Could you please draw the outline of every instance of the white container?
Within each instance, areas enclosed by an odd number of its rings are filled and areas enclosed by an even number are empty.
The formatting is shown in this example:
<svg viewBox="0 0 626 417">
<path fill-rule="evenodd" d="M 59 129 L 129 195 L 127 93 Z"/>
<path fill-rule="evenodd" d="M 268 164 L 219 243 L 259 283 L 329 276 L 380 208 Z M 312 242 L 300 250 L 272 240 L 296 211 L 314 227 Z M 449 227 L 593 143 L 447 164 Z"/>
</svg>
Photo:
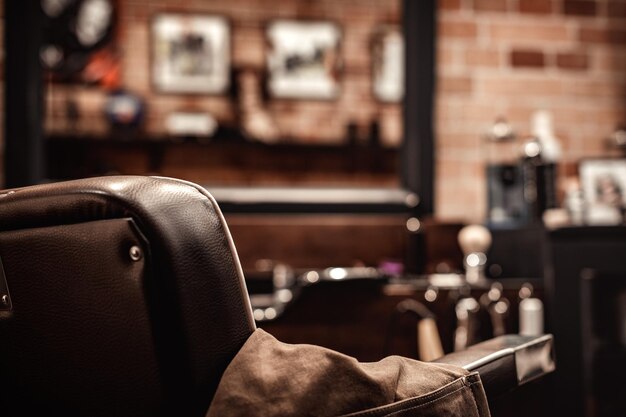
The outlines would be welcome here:
<svg viewBox="0 0 626 417">
<path fill-rule="evenodd" d="M 519 334 L 525 336 L 538 336 L 544 334 L 544 310 L 542 301 L 537 298 L 526 298 L 519 303 Z"/>
</svg>

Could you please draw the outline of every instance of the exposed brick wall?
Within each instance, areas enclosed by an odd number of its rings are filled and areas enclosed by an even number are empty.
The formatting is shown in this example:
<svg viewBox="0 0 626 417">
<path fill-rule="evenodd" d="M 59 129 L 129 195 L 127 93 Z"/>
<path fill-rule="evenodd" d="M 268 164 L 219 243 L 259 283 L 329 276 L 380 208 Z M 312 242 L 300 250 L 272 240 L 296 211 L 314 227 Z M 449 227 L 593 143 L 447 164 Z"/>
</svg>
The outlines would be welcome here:
<svg viewBox="0 0 626 417">
<path fill-rule="evenodd" d="M 556 131 L 564 149 L 564 166 L 575 164 L 580 158 L 604 154 L 603 140 L 618 123 L 626 122 L 626 0 L 441 0 L 440 5 L 438 51 L 438 92 L 436 102 L 437 157 L 436 166 L 436 215 L 448 219 L 481 220 L 485 212 L 486 196 L 481 135 L 498 115 L 506 116 L 520 135 L 530 134 L 530 117 L 534 110 L 545 109 L 552 112 Z"/>
<path fill-rule="evenodd" d="M 626 121 L 626 0 L 439 0 L 438 79 L 436 105 L 436 194 L 436 215 L 446 219 L 480 220 L 485 211 L 485 187 L 481 135 L 498 115 L 506 116 L 520 134 L 529 134 L 531 113 L 540 108 L 553 112 L 556 130 L 564 149 L 564 162 L 571 165 L 583 157 L 603 154 L 602 140 L 618 123 Z M 373 21 L 394 22 L 398 11 L 393 9 L 373 15 L 368 10 L 384 2 L 348 0 L 305 2 L 303 8 L 288 0 L 257 1 L 251 0 L 207 1 L 191 0 L 168 8 L 211 13 L 235 12 L 238 17 L 233 19 L 235 42 L 246 47 L 233 51 L 236 65 L 262 68 L 263 62 L 262 25 L 255 19 L 277 14 L 284 17 L 310 16 L 321 17 L 323 5 L 334 5 L 338 22 L 345 18 L 363 19 L 369 26 Z M 165 1 L 129 0 L 124 2 L 120 39 L 124 47 L 124 79 L 128 87 L 152 98 L 148 129 L 159 131 L 163 114 L 189 104 L 202 108 L 224 118 L 232 117 L 231 104 L 218 98 L 188 98 L 172 95 L 155 95 L 150 86 L 147 48 L 149 43 L 148 20 L 154 14 L 167 8 Z M 332 113 L 321 102 L 290 103 L 278 102 L 272 105 L 277 112 L 307 111 L 320 141 L 345 135 L 342 125 L 350 118 L 365 126 L 374 109 L 367 104 L 346 101 L 340 114 Z M 104 131 L 106 126 L 100 115 L 103 99 L 100 93 L 92 89 L 75 92 L 85 107 L 81 111 L 87 116 L 84 122 L 90 129 Z M 369 92 L 369 69 L 359 64 L 366 56 L 365 43 L 347 35 L 343 42 L 360 45 L 361 51 L 351 56 L 355 63 L 346 67 L 358 77 L 354 88 Z M 62 94 L 56 94 L 49 106 L 51 113 L 63 116 Z M 399 109 L 383 106 L 380 111 L 398 117 Z M 320 127 L 319 120 L 333 120 L 342 119 Z"/>
<path fill-rule="evenodd" d="M 229 0 L 223 1 L 192 0 L 179 3 L 168 0 L 120 0 L 120 21 L 119 42 L 123 55 L 123 82 L 125 87 L 145 98 L 149 106 L 146 129 L 151 134 L 165 134 L 164 116 L 173 111 L 190 108 L 211 113 L 224 123 L 233 123 L 237 113 L 236 100 L 226 96 L 190 96 L 157 93 L 151 84 L 150 69 L 151 18 L 160 12 L 207 13 L 227 16 L 231 24 L 232 48 L 232 65 L 235 70 L 253 69 L 263 73 L 266 65 L 266 45 L 265 28 L 269 21 L 277 18 L 300 19 L 322 19 L 336 22 L 341 26 L 343 61 L 340 96 L 335 100 L 326 101 L 302 100 L 269 100 L 266 105 L 285 138 L 308 143 L 336 143 L 346 139 L 348 123 L 355 123 L 358 127 L 358 134 L 365 142 L 371 121 L 376 119 L 380 122 L 382 142 L 394 146 L 402 140 L 402 109 L 400 104 L 387 104 L 377 101 L 372 94 L 370 49 L 373 36 L 384 25 L 399 25 L 401 14 L 401 0 L 331 0 L 309 1 L 275 0 Z M 92 90 L 78 92 L 83 123 L 90 130 L 105 132 L 106 124 L 101 116 L 102 93 Z M 65 125 L 63 103 L 67 94 L 76 94 L 70 89 L 54 85 L 55 92 L 50 99 L 56 102 L 50 109 L 53 117 L 47 121 L 49 130 L 63 130 Z"/>
</svg>

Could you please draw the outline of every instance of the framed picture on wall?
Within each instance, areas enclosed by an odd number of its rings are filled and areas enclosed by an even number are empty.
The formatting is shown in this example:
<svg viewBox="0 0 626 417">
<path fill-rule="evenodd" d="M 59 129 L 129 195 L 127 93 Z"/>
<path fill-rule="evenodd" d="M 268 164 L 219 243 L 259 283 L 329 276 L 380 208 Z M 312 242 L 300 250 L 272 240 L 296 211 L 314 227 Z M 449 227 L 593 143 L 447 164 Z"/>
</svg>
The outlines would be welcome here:
<svg viewBox="0 0 626 417">
<path fill-rule="evenodd" d="M 268 76 L 268 90 L 271 96 L 277 98 L 310 99 L 332 99 L 337 97 L 340 91 L 339 75 L 341 68 L 340 44 L 341 40 L 341 29 L 337 24 L 325 21 L 311 21 L 275 20 L 268 25 L 266 33 L 269 45 L 267 60 Z"/>
<path fill-rule="evenodd" d="M 403 100 L 405 87 L 404 68 L 405 54 L 404 39 L 400 28 L 385 27 L 378 30 L 373 38 L 371 55 L 372 63 L 372 83 L 373 93 L 376 98 L 383 102 L 399 103 Z"/>
<path fill-rule="evenodd" d="M 152 22 L 152 81 L 157 90 L 164 92 L 184 93 L 219 94 L 226 92 L 230 85 L 230 70 L 231 50 L 230 27 L 228 20 L 222 16 L 206 15 L 191 15 L 166 13 L 157 15 Z"/>
</svg>

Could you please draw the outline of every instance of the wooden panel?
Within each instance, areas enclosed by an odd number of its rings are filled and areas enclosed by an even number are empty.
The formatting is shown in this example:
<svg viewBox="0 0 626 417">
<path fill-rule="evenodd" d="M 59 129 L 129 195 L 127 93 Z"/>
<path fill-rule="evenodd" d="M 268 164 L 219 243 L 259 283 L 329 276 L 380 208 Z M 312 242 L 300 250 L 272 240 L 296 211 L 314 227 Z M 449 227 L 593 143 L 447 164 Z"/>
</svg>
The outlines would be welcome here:
<svg viewBox="0 0 626 417">
<path fill-rule="evenodd" d="M 322 268 L 332 266 L 349 266 L 359 264 L 377 266 L 381 261 L 391 259 L 404 261 L 408 238 L 405 215 L 252 215 L 232 214 L 225 217 L 229 226 L 245 271 L 254 271 L 256 261 L 263 259 L 268 259 L 283 262 L 295 268 Z"/>
</svg>

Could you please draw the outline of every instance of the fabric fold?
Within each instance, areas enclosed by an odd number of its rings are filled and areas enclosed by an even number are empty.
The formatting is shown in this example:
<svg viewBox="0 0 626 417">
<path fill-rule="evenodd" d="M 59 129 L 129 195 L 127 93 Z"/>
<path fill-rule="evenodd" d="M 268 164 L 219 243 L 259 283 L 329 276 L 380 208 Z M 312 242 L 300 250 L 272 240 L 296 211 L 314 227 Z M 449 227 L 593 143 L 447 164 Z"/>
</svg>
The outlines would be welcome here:
<svg viewBox="0 0 626 417">
<path fill-rule="evenodd" d="M 397 356 L 391 356 L 375 363 L 360 363 L 352 357 L 321 347 L 309 345 L 291 345 L 280 342 L 259 328 L 250 337 L 225 371 L 206 417 L 229 416 L 335 416 L 347 415 L 376 417 L 381 416 L 438 416 L 489 417 L 489 410 L 479 375 L 451 365 L 427 363 Z"/>
</svg>

